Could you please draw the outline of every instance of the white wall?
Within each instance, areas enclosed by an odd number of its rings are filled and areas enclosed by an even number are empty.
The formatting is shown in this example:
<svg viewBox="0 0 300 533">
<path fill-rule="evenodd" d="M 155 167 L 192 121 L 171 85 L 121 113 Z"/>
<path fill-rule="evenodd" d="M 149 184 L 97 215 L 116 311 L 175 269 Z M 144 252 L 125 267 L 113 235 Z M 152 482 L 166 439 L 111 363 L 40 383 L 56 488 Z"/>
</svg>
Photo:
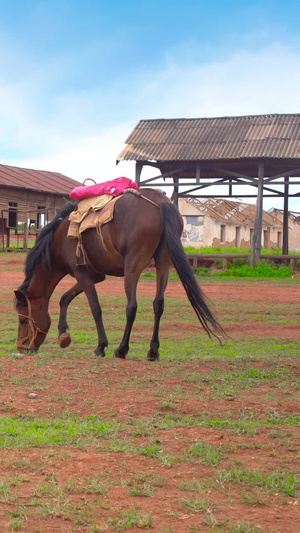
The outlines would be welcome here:
<svg viewBox="0 0 300 533">
<path fill-rule="evenodd" d="M 224 223 L 221 221 L 216 221 L 205 213 L 204 209 L 202 213 L 199 209 L 182 198 L 179 198 L 179 209 L 183 217 L 184 225 L 184 230 L 182 240 L 184 247 L 191 246 L 195 248 L 200 248 L 205 246 L 218 247 L 229 247 L 250 248 L 250 232 L 254 227 L 254 221 L 253 225 L 247 224 L 240 224 Z M 282 237 L 282 221 L 278 217 L 278 224 L 271 226 L 263 224 L 261 241 L 264 248 L 272 249 L 277 249 L 278 239 L 278 232 L 280 232 Z M 290 231 L 290 250 L 295 250 L 295 243 L 300 249 L 300 224 L 296 223 L 298 233 Z M 225 233 L 224 238 L 221 242 L 221 225 L 225 225 Z"/>
</svg>

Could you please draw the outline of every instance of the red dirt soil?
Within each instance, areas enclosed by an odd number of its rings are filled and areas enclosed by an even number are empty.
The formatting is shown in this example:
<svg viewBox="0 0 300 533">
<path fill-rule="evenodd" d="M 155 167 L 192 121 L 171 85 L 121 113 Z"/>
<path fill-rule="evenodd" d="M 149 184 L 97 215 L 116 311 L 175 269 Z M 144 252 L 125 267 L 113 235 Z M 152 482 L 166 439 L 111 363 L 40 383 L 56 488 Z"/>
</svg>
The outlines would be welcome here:
<svg viewBox="0 0 300 533">
<path fill-rule="evenodd" d="M 41 418 L 59 417 L 67 411 L 80 418 L 92 415 L 126 424 L 121 440 L 133 443 L 135 447 L 150 446 L 160 448 L 161 459 L 128 451 L 109 450 L 109 441 L 99 441 L 99 447 L 81 448 L 65 446 L 17 450 L 2 448 L 0 464 L 0 532 L 18 531 L 25 533 L 67 533 L 73 531 L 101 532 L 128 529 L 134 533 L 141 530 L 142 525 L 137 523 L 129 528 L 120 525 L 124 516 L 134 509 L 139 516 L 152 513 L 152 531 L 159 533 L 174 533 L 230 531 L 232 527 L 247 523 L 251 525 L 234 531 L 290 533 L 300 533 L 300 509 L 298 499 L 287 494 L 262 491 L 256 487 L 230 483 L 221 484 L 216 478 L 216 471 L 236 468 L 260 471 L 266 475 L 271 471 L 293 471 L 296 452 L 299 447 L 299 428 L 287 426 L 279 428 L 286 433 L 286 445 L 270 430 L 262 429 L 254 433 L 236 433 L 224 427 L 218 429 L 193 425 L 161 430 L 152 425 L 158 416 L 189 417 L 210 413 L 221 419 L 242 414 L 248 419 L 263 419 L 280 408 L 287 416 L 299 410 L 299 401 L 279 387 L 273 391 L 262 385 L 238 397 L 213 395 L 208 381 L 193 382 L 189 377 L 208 375 L 216 366 L 226 372 L 231 371 L 228 361 L 192 361 L 171 366 L 134 359 L 131 355 L 124 361 L 109 358 L 98 360 L 91 354 L 73 359 L 69 356 L 51 359 L 43 365 L 40 356 L 26 356 L 21 360 L 3 356 L 0 361 L 2 372 L 0 411 L 2 417 L 29 415 Z M 258 315 L 266 303 L 294 304 L 295 316 L 300 316 L 300 292 L 298 286 L 274 284 L 268 282 L 219 284 L 203 284 L 204 292 L 212 302 L 221 294 L 224 300 L 253 302 Z M 243 336 L 276 337 L 292 341 L 300 339 L 299 322 L 287 324 L 265 324 L 258 318 L 244 324 L 239 322 L 238 313 L 225 329 L 234 340 Z M 21 271 L 8 270 L 22 264 L 23 258 L 11 259 L 6 265 L 0 255 L 0 288 L 16 289 L 23 279 Z M 189 455 L 191 447 L 200 442 L 218 449 L 222 459 L 218 466 L 205 464 Z M 87 478 L 96 476 L 103 487 L 103 494 L 77 490 L 50 495 L 50 486 L 61 488 L 71 481 L 78 487 L 84 487 Z M 113 296 L 123 295 L 123 280 L 110 278 L 101 285 L 101 293 Z M 173 281 L 168 286 L 166 298 L 186 298 L 181 282 Z M 180 331 L 200 332 L 197 324 L 172 324 L 174 337 L 180 342 Z M 131 489 L 142 486 L 142 476 L 147 478 L 153 490 L 147 497 L 140 491 L 135 497 Z M 7 497 L 1 491 L 1 481 L 15 477 L 18 482 Z M 210 479 L 212 488 L 182 490 L 183 485 L 194 481 L 200 484 Z M 148 281 L 139 285 L 139 294 L 153 297 L 155 285 Z M 4 314 L 12 311 L 11 294 L 1 298 L 1 310 Z M 59 291 L 67 290 L 74 282 L 68 278 L 59 283 Z M 12 516 L 19 514 L 22 528 L 12 529 Z M 138 419 L 144 431 L 136 432 L 134 423 Z M 170 328 L 170 324 L 162 324 L 161 337 Z M 252 365 L 259 369 L 266 366 L 256 360 Z M 28 398 L 29 391 L 38 395 L 33 401 Z M 284 361 L 295 371 L 295 361 Z M 120 520 L 118 528 L 112 519 Z M 57 305 L 51 304 L 50 314 Z"/>
</svg>

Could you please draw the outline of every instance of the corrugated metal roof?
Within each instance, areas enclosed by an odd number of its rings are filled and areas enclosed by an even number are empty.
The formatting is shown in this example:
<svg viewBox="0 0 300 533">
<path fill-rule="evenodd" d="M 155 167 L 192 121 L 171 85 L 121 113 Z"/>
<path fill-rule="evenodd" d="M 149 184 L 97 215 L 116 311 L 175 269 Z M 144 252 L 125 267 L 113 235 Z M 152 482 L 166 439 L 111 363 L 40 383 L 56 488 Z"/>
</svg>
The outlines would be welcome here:
<svg viewBox="0 0 300 533">
<path fill-rule="evenodd" d="M 21 168 L 12 166 L 0 165 L 0 186 L 15 187 L 52 193 L 53 194 L 69 194 L 74 187 L 82 185 L 83 184 L 62 174 L 54 172 Z"/>
<path fill-rule="evenodd" d="M 150 160 L 159 161 L 170 161 L 181 160 L 186 161 L 205 160 L 259 158 L 277 158 L 300 159 L 300 114 L 280 115 L 279 114 L 236 117 L 204 118 L 196 119 L 171 119 L 141 120 L 126 140 L 127 145 L 118 156 L 118 161 L 125 160 L 146 161 Z"/>
<path fill-rule="evenodd" d="M 188 198 L 179 200 L 184 201 L 192 205 L 198 209 L 199 213 L 207 215 L 215 221 L 234 224 L 247 224 L 254 225 L 255 219 L 255 205 L 242 202 L 236 202 L 225 199 L 210 199 Z M 275 216 L 268 212 L 263 211 L 263 224 L 268 226 L 281 227 L 282 225 Z"/>
</svg>

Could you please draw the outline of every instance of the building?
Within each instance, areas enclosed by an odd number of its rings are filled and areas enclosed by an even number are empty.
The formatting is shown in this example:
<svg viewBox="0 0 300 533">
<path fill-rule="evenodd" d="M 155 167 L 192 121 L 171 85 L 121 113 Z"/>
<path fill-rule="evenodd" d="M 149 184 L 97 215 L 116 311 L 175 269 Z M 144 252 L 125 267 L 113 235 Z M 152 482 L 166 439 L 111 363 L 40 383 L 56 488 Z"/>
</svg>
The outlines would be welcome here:
<svg viewBox="0 0 300 533">
<path fill-rule="evenodd" d="M 300 253 L 300 212 L 289 212 L 288 222 L 289 234 L 288 232 L 289 250 Z M 275 218 L 282 224 L 283 224 L 284 215 L 283 210 L 273 208 L 269 213 Z"/>
<path fill-rule="evenodd" d="M 60 173 L 22 168 L 4 165 L 0 165 L 0 233 L 2 248 L 9 249 L 13 241 L 16 247 L 27 248 L 27 240 L 30 234 L 35 235 L 38 230 L 55 216 L 58 209 L 63 206 L 68 199 L 69 193 L 73 188 L 82 184 Z"/>
<path fill-rule="evenodd" d="M 228 248 L 233 247 L 245 249 L 251 248 L 255 221 L 255 205 L 242 202 L 235 202 L 224 199 L 179 198 L 179 208 L 184 220 L 184 229 L 182 239 L 183 245 L 198 248 L 205 246 Z M 262 247 L 271 250 L 282 249 L 283 229 L 283 211 L 276 209 L 269 212 L 263 211 L 262 218 Z M 290 250 L 299 251 L 300 247 L 300 217 L 290 213 L 289 220 L 289 238 Z"/>
</svg>

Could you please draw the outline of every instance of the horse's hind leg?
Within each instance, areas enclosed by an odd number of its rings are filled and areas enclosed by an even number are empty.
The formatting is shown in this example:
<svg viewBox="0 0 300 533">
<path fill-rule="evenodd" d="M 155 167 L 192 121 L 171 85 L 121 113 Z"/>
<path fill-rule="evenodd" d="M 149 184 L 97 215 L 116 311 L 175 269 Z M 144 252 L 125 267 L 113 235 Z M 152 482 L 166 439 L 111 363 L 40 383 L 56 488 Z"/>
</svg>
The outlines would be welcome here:
<svg viewBox="0 0 300 533">
<path fill-rule="evenodd" d="M 152 338 L 150 344 L 150 348 L 147 355 L 147 360 L 150 361 L 159 360 L 159 330 L 160 320 L 164 310 L 164 294 L 168 283 L 169 273 L 169 261 L 167 260 L 164 262 L 156 261 L 157 279 L 157 283 L 156 294 L 155 298 L 153 302 L 153 307 L 155 318 Z"/>
<path fill-rule="evenodd" d="M 65 293 L 64 293 L 59 302 L 60 306 L 60 313 L 58 326 L 59 338 L 60 347 L 64 348 L 68 347 L 71 342 L 71 337 L 68 331 L 67 314 L 68 307 L 72 300 L 76 297 L 83 292 L 78 282 L 74 286 Z"/>
<path fill-rule="evenodd" d="M 125 291 L 127 299 L 126 314 L 126 324 L 122 340 L 118 348 L 114 351 L 114 356 L 118 358 L 124 359 L 129 351 L 129 341 L 132 328 L 136 316 L 137 306 L 136 293 L 136 289 L 140 273 L 133 272 L 131 273 L 125 273 L 124 280 Z"/>
</svg>

